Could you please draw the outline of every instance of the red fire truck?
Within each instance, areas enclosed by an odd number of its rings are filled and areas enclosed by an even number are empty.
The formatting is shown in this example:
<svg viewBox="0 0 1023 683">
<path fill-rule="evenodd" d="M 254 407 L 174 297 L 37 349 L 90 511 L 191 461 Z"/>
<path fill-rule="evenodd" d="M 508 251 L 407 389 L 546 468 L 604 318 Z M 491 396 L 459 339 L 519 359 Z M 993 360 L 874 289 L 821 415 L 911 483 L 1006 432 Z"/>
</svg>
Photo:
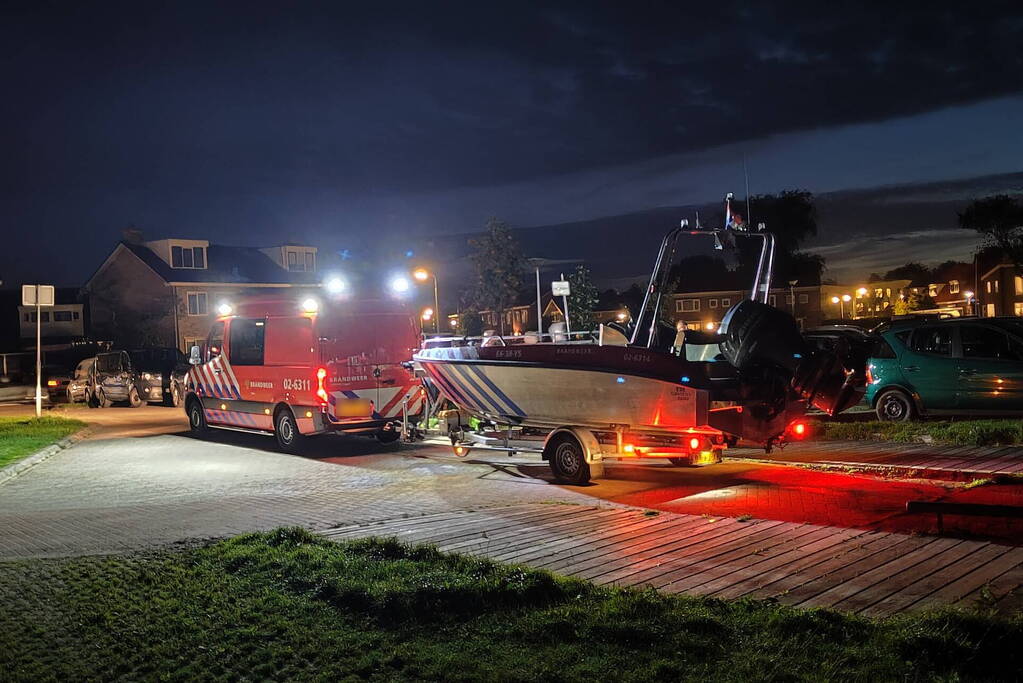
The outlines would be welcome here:
<svg viewBox="0 0 1023 683">
<path fill-rule="evenodd" d="M 399 303 L 383 301 L 335 301 L 323 303 L 311 298 L 300 301 L 278 298 L 223 305 L 204 345 L 191 348 L 185 407 L 192 431 L 203 434 L 211 427 L 273 434 L 282 450 L 295 453 L 304 437 L 333 432 L 373 434 L 384 443 L 399 439 L 403 414 L 414 415 L 423 409 L 424 397 L 420 382 L 405 365 L 418 345 L 419 333 L 414 317 Z"/>
</svg>

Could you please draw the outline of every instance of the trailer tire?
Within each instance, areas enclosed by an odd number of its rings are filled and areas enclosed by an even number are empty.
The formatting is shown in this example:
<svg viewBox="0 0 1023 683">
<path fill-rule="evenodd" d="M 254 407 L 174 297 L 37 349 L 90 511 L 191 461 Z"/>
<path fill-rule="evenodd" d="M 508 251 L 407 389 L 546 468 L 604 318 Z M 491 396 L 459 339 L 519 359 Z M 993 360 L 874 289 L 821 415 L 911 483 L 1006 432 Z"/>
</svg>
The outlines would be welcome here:
<svg viewBox="0 0 1023 683">
<path fill-rule="evenodd" d="M 300 452 L 302 443 L 304 439 L 298 428 L 297 422 L 292 412 L 289 408 L 281 407 L 275 415 L 274 424 L 274 433 L 279 449 L 286 453 L 293 454 Z"/>
<path fill-rule="evenodd" d="M 199 399 L 195 398 L 191 398 L 188 402 L 187 413 L 191 433 L 197 436 L 205 436 L 209 430 L 202 405 Z"/>
<path fill-rule="evenodd" d="M 401 435 L 400 431 L 392 429 L 393 430 L 385 430 L 381 429 L 375 433 L 375 437 L 380 444 L 389 444 L 398 440 Z"/>
<path fill-rule="evenodd" d="M 108 408 L 112 406 L 112 402 L 106 396 L 104 391 L 100 388 L 98 388 L 95 393 L 95 400 L 98 407 L 103 408 Z"/>
<path fill-rule="evenodd" d="M 586 460 L 584 448 L 577 438 L 568 433 L 562 433 L 553 437 L 547 445 L 547 458 L 552 471 L 556 479 L 568 483 L 580 485 L 590 482 L 590 467 Z"/>
<path fill-rule="evenodd" d="M 128 403 L 130 407 L 135 408 L 143 407 L 147 403 L 141 399 L 137 386 L 133 385 L 129 387 L 128 398 Z"/>
<path fill-rule="evenodd" d="M 676 467 L 687 467 L 692 466 L 692 462 L 690 458 L 682 457 L 670 457 L 668 459 L 671 464 Z"/>
</svg>

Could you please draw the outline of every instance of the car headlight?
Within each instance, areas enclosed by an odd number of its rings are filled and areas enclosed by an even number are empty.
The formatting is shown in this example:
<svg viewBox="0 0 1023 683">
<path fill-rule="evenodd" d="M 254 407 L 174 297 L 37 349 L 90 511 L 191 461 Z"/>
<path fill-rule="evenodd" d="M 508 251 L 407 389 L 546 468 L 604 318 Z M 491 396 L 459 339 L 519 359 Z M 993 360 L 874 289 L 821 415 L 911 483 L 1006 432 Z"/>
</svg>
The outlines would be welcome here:
<svg viewBox="0 0 1023 683">
<path fill-rule="evenodd" d="M 146 372 L 147 373 L 143 373 L 142 378 L 146 380 L 148 380 L 152 379 L 152 377 L 150 373 Z"/>
</svg>

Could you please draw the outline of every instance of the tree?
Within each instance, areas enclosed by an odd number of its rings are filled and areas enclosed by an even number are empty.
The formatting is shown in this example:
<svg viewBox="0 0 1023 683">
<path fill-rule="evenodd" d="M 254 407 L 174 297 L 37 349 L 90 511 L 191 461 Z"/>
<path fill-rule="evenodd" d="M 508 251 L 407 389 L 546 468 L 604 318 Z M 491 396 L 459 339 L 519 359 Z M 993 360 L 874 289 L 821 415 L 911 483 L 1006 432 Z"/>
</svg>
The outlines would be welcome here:
<svg viewBox="0 0 1023 683">
<path fill-rule="evenodd" d="M 573 329 L 580 331 L 594 330 L 596 323 L 594 312 L 599 296 L 598 290 L 592 282 L 589 269 L 580 264 L 567 278 L 570 285 L 570 294 L 568 298 L 569 320 Z"/>
<path fill-rule="evenodd" d="M 474 309 L 470 308 L 460 312 L 458 316 L 458 324 L 457 329 L 459 333 L 465 336 L 480 336 L 483 332 L 483 324 L 478 311 Z"/>
<path fill-rule="evenodd" d="M 910 262 L 885 272 L 884 280 L 911 280 L 910 285 L 916 287 L 925 286 L 932 283 L 934 278 L 934 274 L 932 270 L 926 266 L 917 262 Z"/>
<path fill-rule="evenodd" d="M 525 285 L 525 262 L 518 244 L 506 223 L 492 216 L 487 220 L 485 234 L 478 239 L 469 241 L 474 250 L 471 256 L 474 269 L 474 288 L 471 293 L 471 301 L 479 311 L 493 311 L 499 322 L 501 335 L 505 333 L 505 311 L 513 304 Z"/>
<path fill-rule="evenodd" d="M 1023 266 L 1023 205 L 1018 200 L 1007 195 L 996 195 L 973 200 L 962 213 L 958 214 L 959 226 L 963 229 L 973 230 L 984 236 L 990 244 L 999 248 L 1004 256 L 1017 266 Z"/>
</svg>

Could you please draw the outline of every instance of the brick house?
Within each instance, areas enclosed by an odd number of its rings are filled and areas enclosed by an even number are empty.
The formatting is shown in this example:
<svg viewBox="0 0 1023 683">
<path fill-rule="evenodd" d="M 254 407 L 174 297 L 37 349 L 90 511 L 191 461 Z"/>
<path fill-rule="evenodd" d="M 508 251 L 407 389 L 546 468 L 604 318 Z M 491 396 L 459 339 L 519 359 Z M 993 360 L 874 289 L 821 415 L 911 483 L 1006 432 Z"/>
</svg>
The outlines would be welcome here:
<svg viewBox="0 0 1023 683">
<path fill-rule="evenodd" d="M 984 317 L 1007 316 L 1023 316 L 1023 275 L 1018 267 L 1008 263 L 1001 263 L 989 269 L 980 276 L 980 290 L 977 294 L 980 307 L 980 315 Z"/>
<path fill-rule="evenodd" d="M 275 294 L 294 288 L 296 298 L 319 290 L 316 247 L 292 244 L 263 248 L 212 245 L 206 240 L 165 239 L 146 242 L 121 241 L 84 286 L 89 301 L 93 337 L 112 340 L 120 346 L 174 346 L 186 353 L 191 346 L 205 339 L 220 303 L 246 297 Z"/>
</svg>

